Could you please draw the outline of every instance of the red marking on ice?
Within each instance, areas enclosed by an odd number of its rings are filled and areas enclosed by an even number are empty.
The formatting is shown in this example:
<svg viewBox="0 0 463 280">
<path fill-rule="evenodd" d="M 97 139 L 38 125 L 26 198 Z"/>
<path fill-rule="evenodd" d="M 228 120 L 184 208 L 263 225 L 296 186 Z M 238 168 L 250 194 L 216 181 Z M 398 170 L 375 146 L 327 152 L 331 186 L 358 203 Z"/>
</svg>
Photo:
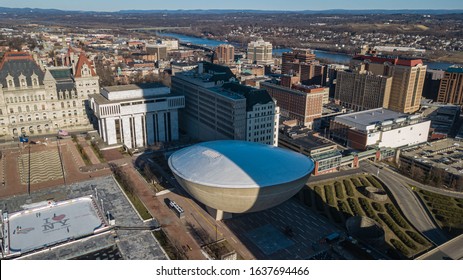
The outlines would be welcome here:
<svg viewBox="0 0 463 280">
<path fill-rule="evenodd" d="M 59 221 L 63 219 L 64 217 L 65 219 L 65 214 L 62 214 L 58 216 L 54 216 L 52 219 L 52 220 L 57 221 Z"/>
</svg>

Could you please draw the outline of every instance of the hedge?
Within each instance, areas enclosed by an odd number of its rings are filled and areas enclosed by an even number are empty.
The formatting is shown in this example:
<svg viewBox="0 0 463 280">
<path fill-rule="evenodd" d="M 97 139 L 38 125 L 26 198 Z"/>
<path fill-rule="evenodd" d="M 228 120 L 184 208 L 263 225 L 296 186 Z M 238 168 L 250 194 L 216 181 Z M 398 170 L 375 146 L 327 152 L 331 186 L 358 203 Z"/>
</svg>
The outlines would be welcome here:
<svg viewBox="0 0 463 280">
<path fill-rule="evenodd" d="M 324 185 L 324 189 L 326 198 L 326 202 L 330 205 L 335 207 L 336 205 L 336 200 L 334 196 L 333 189 L 331 185 Z"/>
<path fill-rule="evenodd" d="M 386 203 L 385 206 L 387 212 L 399 226 L 403 228 L 408 229 L 409 227 L 408 223 L 405 221 L 401 215 L 393 205 L 389 203 Z"/>
<path fill-rule="evenodd" d="M 340 199 L 344 199 L 344 197 L 343 184 L 340 182 L 336 181 L 334 184 L 336 195 L 337 198 Z"/>
<path fill-rule="evenodd" d="M 408 250 L 400 241 L 395 239 L 391 239 L 390 241 L 391 243 L 402 255 L 407 256 L 409 255 L 409 251 Z"/>
<path fill-rule="evenodd" d="M 351 181 L 346 179 L 342 181 L 344 182 L 343 183 L 346 189 L 346 192 L 348 196 L 353 197 L 354 195 L 353 187 L 354 187 Z"/>
</svg>

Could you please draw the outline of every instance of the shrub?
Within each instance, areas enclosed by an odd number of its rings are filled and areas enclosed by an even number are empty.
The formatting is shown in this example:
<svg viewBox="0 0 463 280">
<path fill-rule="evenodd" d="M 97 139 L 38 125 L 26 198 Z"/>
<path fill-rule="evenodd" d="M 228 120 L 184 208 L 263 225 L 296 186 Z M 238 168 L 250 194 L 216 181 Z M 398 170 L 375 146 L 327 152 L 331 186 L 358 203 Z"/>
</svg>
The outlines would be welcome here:
<svg viewBox="0 0 463 280">
<path fill-rule="evenodd" d="M 389 203 L 386 203 L 385 205 L 387 212 L 394 220 L 399 226 L 406 229 L 410 227 L 409 226 L 407 222 L 405 221 L 401 215 L 393 205 Z"/>
<path fill-rule="evenodd" d="M 352 197 L 354 196 L 353 187 L 354 187 L 351 181 L 346 179 L 344 180 L 343 181 L 344 185 L 346 189 L 346 192 L 348 196 Z"/>
<path fill-rule="evenodd" d="M 374 177 L 372 176 L 368 176 L 367 178 L 373 186 L 379 189 L 382 189 L 383 188 L 381 183 Z"/>
<path fill-rule="evenodd" d="M 337 198 L 340 199 L 344 199 L 344 197 L 343 184 L 340 182 L 336 181 L 334 184 L 336 195 Z"/>
<path fill-rule="evenodd" d="M 407 229 L 406 234 L 409 236 L 416 242 L 424 246 L 425 245 L 429 244 L 428 243 L 421 235 L 413 231 L 408 231 Z"/>
<path fill-rule="evenodd" d="M 348 198 L 348 203 L 350 207 L 351 211 L 354 216 L 361 216 L 362 214 L 361 208 L 360 207 L 357 201 L 358 200 L 356 200 L 352 198 Z"/>
<path fill-rule="evenodd" d="M 352 214 L 346 201 L 340 200 L 338 200 L 338 207 L 339 211 L 341 211 L 345 219 L 346 219 L 353 215 Z"/>
<path fill-rule="evenodd" d="M 402 255 L 407 256 L 409 255 L 409 251 L 408 250 L 400 241 L 395 239 L 391 239 L 390 241 L 394 248 L 398 250 Z"/>
<path fill-rule="evenodd" d="M 369 218 L 375 219 L 376 217 L 375 213 L 371 207 L 367 199 L 363 198 L 359 198 L 359 202 L 363 210 Z"/>
<path fill-rule="evenodd" d="M 382 206 L 383 205 L 377 202 L 372 202 L 373 209 L 378 212 L 382 212 L 384 211 L 384 207 Z"/>
<path fill-rule="evenodd" d="M 325 192 L 326 200 L 327 203 L 332 206 L 336 206 L 336 201 L 334 196 L 333 189 L 331 185 L 325 185 L 324 188 Z"/>
<path fill-rule="evenodd" d="M 363 177 L 361 177 L 359 178 L 363 186 L 367 187 L 371 187 L 372 186 L 370 182 L 365 178 Z"/>
<path fill-rule="evenodd" d="M 361 187 L 362 185 L 362 184 L 358 178 L 352 178 L 350 179 L 355 186 L 356 187 Z"/>
</svg>

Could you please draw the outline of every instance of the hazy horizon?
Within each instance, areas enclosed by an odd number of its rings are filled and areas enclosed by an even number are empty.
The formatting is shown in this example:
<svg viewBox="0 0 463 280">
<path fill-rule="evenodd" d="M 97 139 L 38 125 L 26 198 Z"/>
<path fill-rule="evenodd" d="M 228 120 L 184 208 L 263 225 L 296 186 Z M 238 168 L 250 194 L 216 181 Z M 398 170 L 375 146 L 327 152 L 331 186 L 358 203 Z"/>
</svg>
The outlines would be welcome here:
<svg viewBox="0 0 463 280">
<path fill-rule="evenodd" d="M 223 2 L 207 0 L 198 0 L 194 1 L 184 0 L 163 1 L 149 0 L 141 0 L 134 2 L 129 2 L 121 0 L 85 0 L 73 2 L 52 0 L 43 0 L 39 2 L 35 0 L 26 0 L 22 1 L 0 0 L 0 7 L 13 8 L 25 8 L 56 9 L 68 11 L 98 11 L 113 12 L 123 10 L 242 10 L 297 11 L 311 10 L 315 11 L 332 10 L 340 9 L 345 10 L 454 10 L 463 9 L 463 1 L 459 0 L 443 0 L 439 1 L 431 0 L 410 0 L 406 1 L 398 0 L 394 0 L 375 2 L 368 0 L 347 1 L 343 0 L 327 0 L 323 1 L 315 0 L 296 0 L 289 3 L 284 1 L 269 0 L 265 1 L 261 0 L 257 0 L 250 2 L 246 0 L 236 0 L 232 2 Z"/>
</svg>

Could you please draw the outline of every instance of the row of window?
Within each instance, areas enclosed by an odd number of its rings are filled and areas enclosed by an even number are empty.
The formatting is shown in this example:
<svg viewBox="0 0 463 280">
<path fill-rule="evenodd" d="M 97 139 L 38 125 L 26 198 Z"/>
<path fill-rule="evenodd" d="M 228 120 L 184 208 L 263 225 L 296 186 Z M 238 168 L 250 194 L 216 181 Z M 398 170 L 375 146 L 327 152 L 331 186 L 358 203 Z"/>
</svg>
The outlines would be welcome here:
<svg viewBox="0 0 463 280">
<path fill-rule="evenodd" d="M 27 87 L 27 83 L 25 78 L 21 78 L 20 81 L 20 87 Z M 8 79 L 8 88 L 14 88 L 14 83 L 12 78 Z M 37 78 L 33 78 L 32 80 L 32 84 L 34 87 L 39 86 Z"/>
<path fill-rule="evenodd" d="M 45 95 L 43 94 L 41 95 L 28 96 L 16 97 L 12 97 L 8 98 L 7 96 L 5 99 L 7 104 L 8 103 L 12 103 L 25 102 L 38 101 L 45 100 Z"/>
<path fill-rule="evenodd" d="M 22 107 L 20 106 L 18 106 L 17 111 L 17 113 L 22 113 L 23 111 Z M 31 110 L 29 105 L 26 105 L 25 110 L 25 112 L 30 112 Z M 14 108 L 10 107 L 9 110 L 9 111 L 11 114 L 15 113 L 15 112 Z M 34 104 L 33 111 L 38 111 L 38 106 Z M 77 105 L 76 101 L 73 101 L 72 103 L 72 107 L 76 107 Z M 46 107 L 43 103 L 41 106 L 41 110 L 46 110 Z M 64 109 L 65 107 L 65 103 L 63 102 L 61 102 L 61 108 Z M 71 108 L 71 104 L 68 100 L 67 104 L 67 108 Z M 52 110 L 56 110 L 54 102 L 52 105 Z M 0 109 L 0 111 L 0 116 L 2 113 Z M 84 100 L 83 103 L 85 102 Z M 84 107 L 84 104 L 83 105 Z"/>
<path fill-rule="evenodd" d="M 74 114 L 74 116 L 76 116 L 78 115 L 78 111 L 76 110 L 73 111 L 75 112 L 69 111 L 66 113 L 64 110 L 62 113 L 62 117 L 71 116 Z M 27 118 L 22 117 L 24 116 L 18 116 L 19 122 L 23 122 L 27 119 L 27 121 L 32 121 L 32 117 L 34 116 L 28 115 Z M 10 122 L 12 123 L 16 123 L 16 120 L 15 116 L 11 116 L 11 118 Z M 40 120 L 39 114 L 35 114 L 35 119 L 36 121 Z M 42 115 L 43 120 L 47 120 L 47 114 L 45 113 L 43 113 L 43 117 Z M 57 113 L 53 113 L 53 119 L 57 119 L 58 118 L 56 114 Z"/>
</svg>

